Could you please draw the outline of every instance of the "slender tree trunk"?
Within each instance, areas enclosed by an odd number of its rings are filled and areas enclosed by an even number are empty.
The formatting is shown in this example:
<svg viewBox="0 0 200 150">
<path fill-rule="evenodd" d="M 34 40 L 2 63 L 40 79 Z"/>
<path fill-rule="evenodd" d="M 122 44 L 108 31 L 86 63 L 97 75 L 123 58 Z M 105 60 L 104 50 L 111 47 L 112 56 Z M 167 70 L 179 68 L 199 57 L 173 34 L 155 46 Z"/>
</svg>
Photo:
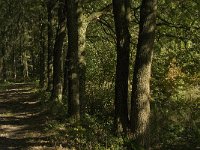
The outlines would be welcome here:
<svg viewBox="0 0 200 150">
<path fill-rule="evenodd" d="M 23 41 L 22 37 L 23 39 L 22 35 L 22 31 L 21 30 L 19 37 L 20 35 L 19 40 L 19 50 L 20 58 L 19 56 L 20 60 L 20 71 L 19 69 L 20 73 L 20 77 L 23 77 L 24 74 L 23 73 L 24 69 L 23 64 L 23 47 L 22 46 L 23 42 L 22 39 Z"/>
<path fill-rule="evenodd" d="M 15 49 L 13 49 L 13 59 L 12 57 L 13 61 L 13 77 L 15 81 L 17 77 L 17 69 L 16 58 L 15 54 L 16 55 Z"/>
<path fill-rule="evenodd" d="M 140 13 L 139 35 L 138 40 L 137 50 L 134 70 L 133 81 L 132 95 L 131 104 L 131 120 L 132 126 L 131 126 L 133 131 L 135 140 L 137 144 L 142 146 L 146 149 L 149 149 L 149 134 L 150 112 L 150 85 L 151 67 L 153 52 L 154 39 L 155 37 L 156 20 L 157 0 L 142 0 L 142 3 Z"/>
<path fill-rule="evenodd" d="M 6 59 L 6 51 L 4 46 L 2 49 L 2 56 L 3 56 L 2 60 L 3 58 L 2 63 L 2 78 L 4 82 L 7 80 L 7 72 Z"/>
<path fill-rule="evenodd" d="M 68 84 L 68 112 L 70 116 L 74 121 L 78 121 L 80 118 L 80 102 L 79 83 L 79 68 L 78 47 L 78 43 L 79 45 L 78 38 L 78 14 L 78 1 L 70 0 L 66 0 L 67 8 L 67 18 L 68 38 L 68 57 L 66 57 L 70 60 L 66 60 L 69 62 L 68 67 L 69 65 Z"/>
<path fill-rule="evenodd" d="M 115 111 L 114 124 L 115 130 L 116 132 L 120 131 L 123 127 L 123 130 L 126 134 L 128 127 L 129 122 L 128 113 L 128 84 L 129 66 L 129 62 L 130 42 L 130 36 L 128 27 L 129 21 L 130 1 L 128 0 L 113 0 L 113 9 L 115 25 L 116 35 L 117 41 L 116 45 L 117 53 L 117 63 L 116 70 L 115 91 Z"/>
<path fill-rule="evenodd" d="M 31 73 L 31 77 L 35 78 L 36 76 L 36 68 L 35 64 L 36 64 L 35 60 L 36 58 L 34 54 L 34 51 L 30 51 L 31 57 L 31 67 L 32 65 L 31 69 L 32 67 L 31 71 L 32 69 Z"/>
<path fill-rule="evenodd" d="M 27 80 L 29 77 L 28 62 L 28 60 L 27 55 L 25 50 L 23 53 L 22 51 L 22 58 L 23 72 L 23 76 L 24 80 Z"/>
<path fill-rule="evenodd" d="M 45 28 L 44 29 L 44 24 L 41 25 L 40 38 L 40 48 L 41 46 L 40 55 L 40 83 L 39 83 L 41 88 L 46 89 L 47 87 L 47 54 L 45 44 L 44 30 Z"/>
<path fill-rule="evenodd" d="M 68 84 L 69 84 L 68 80 L 69 70 L 69 65 L 68 67 L 69 63 L 69 54 L 67 49 L 66 52 L 66 56 L 64 64 L 64 77 L 63 92 L 63 96 L 64 100 L 67 100 L 63 102 L 66 103 L 67 103 L 68 97 Z"/>
<path fill-rule="evenodd" d="M 48 85 L 47 90 L 51 90 L 52 89 L 52 85 L 53 81 L 52 82 L 53 76 L 53 29 L 52 25 L 53 19 L 53 15 L 52 13 L 54 4 L 54 0 L 48 0 L 47 5 L 48 21 L 48 45 L 47 43 L 48 47 L 48 60 L 47 71 L 48 81 Z"/>
<path fill-rule="evenodd" d="M 59 0 L 58 21 L 59 20 L 58 26 L 56 39 L 54 49 L 54 61 L 53 66 L 54 64 L 53 77 L 53 86 L 52 97 L 53 101 L 62 102 L 63 86 L 63 52 L 63 48 L 62 50 L 64 40 L 66 35 L 66 25 L 65 8 L 65 0 Z"/>
<path fill-rule="evenodd" d="M 1 50 L 0 53 L 0 80 L 2 79 L 2 75 L 3 71 L 2 73 L 3 65 L 3 55 Z M 2 49 L 2 48 L 1 47 L 1 49 Z"/>
</svg>

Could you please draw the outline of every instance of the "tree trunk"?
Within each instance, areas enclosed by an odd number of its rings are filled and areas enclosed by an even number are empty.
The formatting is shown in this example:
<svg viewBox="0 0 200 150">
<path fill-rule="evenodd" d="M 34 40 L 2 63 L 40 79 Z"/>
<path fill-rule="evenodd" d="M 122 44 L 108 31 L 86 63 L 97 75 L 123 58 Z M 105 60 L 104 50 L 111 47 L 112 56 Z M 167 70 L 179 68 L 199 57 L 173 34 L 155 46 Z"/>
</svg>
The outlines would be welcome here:
<svg viewBox="0 0 200 150">
<path fill-rule="evenodd" d="M 85 116 L 84 115 L 86 112 L 86 99 L 85 95 L 86 91 L 85 89 L 86 75 L 86 59 L 85 61 L 86 53 L 86 49 L 85 51 L 86 44 L 86 40 L 87 28 L 91 21 L 98 19 L 101 16 L 106 13 L 109 9 L 109 7 L 107 7 L 98 12 L 94 12 L 94 13 L 88 15 L 84 14 L 83 13 L 82 8 L 82 4 L 79 0 L 78 7 L 79 11 L 78 20 L 78 49 L 79 67 L 79 80 L 80 84 L 79 88 L 80 98 L 80 107 L 81 115 Z"/>
<path fill-rule="evenodd" d="M 17 77 L 17 70 L 16 57 L 16 53 L 14 48 L 13 50 L 13 58 L 12 56 L 13 62 L 13 77 L 15 81 Z"/>
<path fill-rule="evenodd" d="M 131 114 L 132 132 L 133 130 L 135 140 L 137 144 L 142 146 L 146 149 L 149 149 L 149 134 L 150 112 L 150 85 L 151 67 L 153 52 L 154 39 L 155 37 L 156 20 L 157 0 L 143 0 L 142 3 L 140 13 L 139 35 L 138 40 L 137 50 L 134 70 L 133 81 L 132 95 L 131 102 Z"/>
<path fill-rule="evenodd" d="M 45 28 L 44 24 L 41 25 L 40 38 L 40 44 L 41 48 L 40 53 L 40 83 L 39 83 L 41 88 L 46 89 L 47 87 L 47 54 L 45 44 L 44 30 Z"/>
<path fill-rule="evenodd" d="M 78 14 L 78 2 L 73 0 L 66 0 L 67 6 L 67 18 L 68 38 L 68 58 L 67 56 L 68 60 L 66 60 L 70 63 L 68 64 L 69 68 L 68 73 L 69 71 L 68 78 L 68 112 L 70 116 L 74 121 L 78 121 L 80 118 L 80 106 L 79 79 L 79 66 L 78 61 L 79 63 L 78 54 L 78 43 L 79 45 L 78 38 Z"/>
<path fill-rule="evenodd" d="M 48 45 L 47 43 L 48 47 L 48 60 L 47 71 L 48 81 L 48 85 L 47 90 L 51 90 L 52 88 L 53 71 L 53 26 L 52 28 L 53 16 L 52 12 L 53 10 L 54 3 L 53 1 L 55 0 L 48 0 L 47 5 L 48 21 Z"/>
<path fill-rule="evenodd" d="M 79 87 L 79 93 L 80 101 L 79 99 L 80 105 L 80 110 L 82 115 L 84 115 L 85 111 L 86 103 L 85 94 L 85 90 L 86 72 L 86 63 L 85 56 L 86 50 L 85 52 L 86 39 L 86 35 L 88 24 L 95 19 L 99 18 L 102 15 L 106 13 L 109 8 L 109 6 L 107 9 L 107 7 L 99 12 L 91 13 L 93 14 L 87 15 L 82 13 L 82 5 L 81 1 L 77 1 L 76 7 L 78 8 L 78 14 L 76 14 L 77 20 L 76 19 L 78 26 L 77 25 L 78 34 L 77 38 L 78 46 L 78 61 Z M 65 77 L 64 84 L 64 92 L 69 94 L 67 90 L 65 89 L 67 89 L 67 85 L 71 84 L 66 82 L 69 82 L 69 80 L 66 80 L 68 75 L 69 75 L 69 71 L 67 67 L 69 65 L 70 57 L 71 57 L 70 54 L 71 52 L 68 52 L 66 58 L 65 68 L 64 79 Z M 71 30 L 69 29 L 73 27 L 68 27 L 68 30 Z M 70 17 L 68 13 L 67 14 L 68 18 Z M 69 10 L 67 11 L 70 11 L 70 6 L 68 8 Z M 73 12 L 70 12 L 70 16 L 72 13 Z M 68 87 L 69 90 L 71 88 L 69 87 Z M 68 44 L 70 44 L 69 41 Z M 70 98 L 68 97 L 67 97 L 68 99 Z M 70 20 L 72 20 L 71 18 Z M 67 50 L 69 51 L 69 49 Z M 65 93 L 64 95 L 66 95 Z M 70 105 L 69 106 L 70 108 Z"/>
<path fill-rule="evenodd" d="M 117 41 L 116 45 L 117 53 L 117 63 L 116 70 L 115 91 L 115 112 L 114 123 L 115 131 L 118 132 L 123 128 L 124 133 L 126 133 L 128 128 L 129 121 L 128 114 L 128 85 L 129 66 L 129 62 L 130 42 L 130 36 L 128 26 L 129 22 L 130 4 L 129 0 L 113 0 L 113 11 L 114 15 L 115 27 Z"/>
<path fill-rule="evenodd" d="M 60 102 L 62 102 L 63 86 L 63 52 L 63 48 L 62 50 L 64 40 L 66 35 L 66 19 L 64 11 L 65 11 L 65 0 L 59 0 L 58 21 L 59 20 L 57 32 L 55 44 L 54 49 L 54 57 L 53 68 L 54 66 L 53 75 L 53 86 L 52 97 L 53 101 Z"/>
<path fill-rule="evenodd" d="M 81 115 L 84 115 L 86 110 L 85 111 L 86 106 L 85 89 L 86 73 L 86 65 L 85 54 L 86 36 L 87 27 L 89 23 L 86 17 L 82 14 L 81 13 L 78 19 L 80 20 L 78 20 L 79 24 L 81 24 L 78 29 L 79 40 L 78 47 L 79 45 L 78 49 L 79 63 L 79 67 L 80 83 L 80 96 L 81 100 L 80 101 Z M 81 7 L 80 5 L 79 9 Z"/>
<path fill-rule="evenodd" d="M 3 57 L 1 51 L 0 52 L 0 80 L 2 79 L 2 75 L 3 71 L 2 73 L 3 65 Z"/>
<path fill-rule="evenodd" d="M 26 53 L 26 51 L 22 52 L 22 57 L 23 71 L 23 76 L 24 80 L 27 80 L 29 77 L 28 62 L 28 57 Z"/>
<path fill-rule="evenodd" d="M 30 56 L 31 60 L 31 77 L 34 78 L 36 77 L 36 65 L 35 67 L 36 61 L 35 63 L 36 58 L 34 54 L 34 51 L 30 51 L 31 58 Z"/>
<path fill-rule="evenodd" d="M 7 55 L 6 57 L 6 51 L 4 46 L 2 49 L 2 78 L 5 83 L 7 79 L 7 70 L 6 63 L 6 59 Z"/>
</svg>

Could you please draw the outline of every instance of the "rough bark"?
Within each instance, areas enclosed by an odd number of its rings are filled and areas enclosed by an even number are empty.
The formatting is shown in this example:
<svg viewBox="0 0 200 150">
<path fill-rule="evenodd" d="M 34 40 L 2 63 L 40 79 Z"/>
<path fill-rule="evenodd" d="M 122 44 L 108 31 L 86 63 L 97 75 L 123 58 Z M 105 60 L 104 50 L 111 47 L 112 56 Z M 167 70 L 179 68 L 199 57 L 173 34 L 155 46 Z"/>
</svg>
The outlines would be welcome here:
<svg viewBox="0 0 200 150">
<path fill-rule="evenodd" d="M 53 69 L 54 67 L 53 74 L 53 82 L 52 99 L 53 101 L 62 102 L 63 86 L 63 44 L 66 34 L 66 25 L 65 8 L 65 0 L 59 0 L 58 20 L 58 27 L 57 32 L 54 49 L 54 54 Z"/>
<path fill-rule="evenodd" d="M 98 18 L 105 13 L 111 8 L 107 7 L 98 12 L 93 13 L 89 15 L 86 15 L 82 13 L 82 10 L 81 1 L 77 1 L 78 14 L 77 15 L 77 20 L 78 28 L 77 26 L 78 32 L 78 54 L 78 61 L 79 87 L 79 93 L 80 101 L 79 99 L 80 105 L 81 114 L 84 115 L 85 111 L 86 100 L 85 97 L 85 85 L 86 75 L 85 77 L 86 71 L 86 64 L 85 57 L 86 53 L 85 49 L 86 41 L 86 35 L 88 24 L 93 20 Z M 67 67 L 70 62 L 69 62 L 71 55 L 70 57 L 70 52 L 68 52 L 67 53 L 65 67 L 65 72 L 64 79 L 65 77 L 64 84 L 64 93 L 67 93 L 69 94 L 67 90 L 65 90 L 70 88 L 68 87 L 66 86 L 70 84 L 68 80 L 66 80 L 68 75 L 69 75 L 69 70 Z M 67 98 L 69 99 L 70 97 L 68 96 Z M 67 15 L 71 15 L 69 14 L 67 13 Z M 67 7 L 70 9 L 72 8 Z M 67 50 L 69 51 L 69 49 Z M 67 94 L 63 94 L 65 95 Z M 69 31 L 69 28 L 68 29 Z M 70 108 L 70 105 L 69 106 Z"/>
<path fill-rule="evenodd" d="M 78 6 L 78 2 L 73 0 L 66 0 L 67 8 L 67 20 L 68 46 L 68 53 L 67 51 L 68 58 L 67 56 L 69 64 L 66 65 L 69 66 L 68 71 L 68 111 L 70 118 L 71 118 L 75 121 L 78 121 L 80 118 L 80 102 L 79 83 L 79 66 L 78 61 L 79 63 L 78 54 L 78 43 L 79 45 L 78 38 L 78 25 L 79 27 L 78 20 L 78 16 L 80 12 L 79 13 Z"/>
<path fill-rule="evenodd" d="M 78 45 L 78 49 L 79 65 L 79 70 L 80 88 L 80 95 L 81 101 L 80 99 L 81 114 L 84 115 L 85 113 L 85 108 L 86 102 L 85 95 L 85 91 L 86 71 L 86 63 L 85 56 L 86 52 L 85 51 L 86 39 L 86 35 L 87 27 L 89 23 L 86 17 L 82 14 L 80 14 L 78 18 L 79 25 L 78 32 L 78 36 L 79 40 Z M 81 7 L 80 5 L 79 8 Z"/>
<path fill-rule="evenodd" d="M 127 107 L 128 101 L 128 86 L 129 66 L 129 62 L 130 42 L 130 36 L 128 27 L 129 21 L 130 1 L 128 0 L 113 0 L 113 9 L 115 25 L 116 41 L 117 41 L 116 45 L 117 53 L 116 77 L 115 82 L 115 112 L 114 123 L 115 131 L 118 132 L 123 128 L 124 133 L 126 133 L 128 128 L 129 121 L 128 114 L 128 105 Z"/>
<path fill-rule="evenodd" d="M 86 45 L 86 40 L 87 28 L 90 23 L 95 20 L 100 19 L 98 18 L 105 14 L 110 10 L 110 5 L 109 5 L 101 10 L 88 15 L 84 14 L 82 8 L 82 4 L 80 0 L 79 2 L 79 7 L 78 5 L 80 11 L 79 11 L 80 13 L 78 17 L 78 25 L 79 23 L 78 32 L 78 42 L 79 40 L 78 47 L 79 67 L 80 85 L 80 103 L 81 115 L 84 115 L 86 111 L 86 99 L 85 95 L 86 91 L 85 92 L 86 72 L 86 59 L 85 61 L 86 53 L 85 47 Z"/>
<path fill-rule="evenodd" d="M 150 85 L 151 67 L 153 52 L 154 39 L 155 37 L 156 20 L 157 0 L 143 0 L 142 3 L 140 13 L 139 35 L 138 40 L 137 50 L 134 70 L 133 81 L 132 93 L 131 106 L 131 116 L 132 130 L 134 134 L 134 138 L 137 144 L 142 146 L 146 149 L 149 149 L 149 134 L 150 112 Z"/>
</svg>

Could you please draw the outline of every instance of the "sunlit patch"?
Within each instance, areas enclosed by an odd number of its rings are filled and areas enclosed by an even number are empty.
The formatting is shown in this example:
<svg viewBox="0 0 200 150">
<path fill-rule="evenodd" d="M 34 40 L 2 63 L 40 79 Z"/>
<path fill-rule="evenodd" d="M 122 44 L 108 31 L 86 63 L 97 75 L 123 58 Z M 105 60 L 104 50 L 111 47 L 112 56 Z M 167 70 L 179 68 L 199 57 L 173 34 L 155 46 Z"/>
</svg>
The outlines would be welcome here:
<svg viewBox="0 0 200 150">
<path fill-rule="evenodd" d="M 73 79 L 77 78 L 77 74 L 76 73 L 72 73 L 72 79 Z"/>
</svg>

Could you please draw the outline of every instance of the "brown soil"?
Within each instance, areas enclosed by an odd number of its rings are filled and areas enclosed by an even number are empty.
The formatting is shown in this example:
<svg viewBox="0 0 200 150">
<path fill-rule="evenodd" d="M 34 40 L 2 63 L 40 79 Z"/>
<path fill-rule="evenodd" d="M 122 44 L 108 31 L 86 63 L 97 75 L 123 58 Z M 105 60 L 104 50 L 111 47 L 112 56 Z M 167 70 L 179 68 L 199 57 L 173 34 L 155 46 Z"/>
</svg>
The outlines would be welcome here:
<svg viewBox="0 0 200 150">
<path fill-rule="evenodd" d="M 1 88 L 0 93 L 0 150 L 8 150 L 12 149 L 16 150 L 20 149 L 21 150 L 34 149 L 38 150 L 39 149 L 57 149 L 51 140 L 51 136 L 43 132 L 45 127 L 45 123 L 47 119 L 47 116 L 42 107 L 40 101 L 38 101 L 37 95 L 35 92 L 35 85 L 31 84 L 15 83 L 17 84 L 12 84 L 8 86 Z"/>
</svg>

